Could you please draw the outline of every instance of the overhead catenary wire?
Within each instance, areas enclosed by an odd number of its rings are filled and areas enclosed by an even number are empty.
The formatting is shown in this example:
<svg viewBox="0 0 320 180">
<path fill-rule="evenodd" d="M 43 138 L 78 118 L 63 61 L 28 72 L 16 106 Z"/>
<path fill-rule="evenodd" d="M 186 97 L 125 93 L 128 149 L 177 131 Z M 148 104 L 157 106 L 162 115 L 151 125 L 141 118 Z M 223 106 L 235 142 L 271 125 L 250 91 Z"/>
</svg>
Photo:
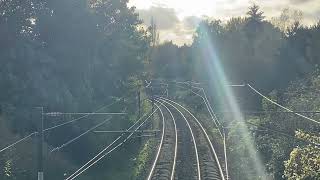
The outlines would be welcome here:
<svg viewBox="0 0 320 180">
<path fill-rule="evenodd" d="M 51 112 L 47 113 L 44 113 L 44 115 L 50 115 L 48 116 L 52 115 L 54 116 L 61 115 L 125 115 L 128 113 L 120 112 L 96 112 L 98 113 L 94 112 Z"/>
<path fill-rule="evenodd" d="M 189 91 L 189 90 L 194 94 L 197 96 L 200 96 L 198 97 L 203 98 L 203 96 L 202 96 L 196 92 L 193 91 L 193 90 L 177 84 L 174 86 L 180 87 L 178 88 L 184 89 Z"/>
<path fill-rule="evenodd" d="M 261 93 L 250 85 L 251 84 L 247 84 L 247 86 L 257 94 L 264 98 L 273 104 L 274 104 L 283 109 L 289 112 L 293 112 L 292 113 L 307 120 L 317 124 L 318 124 L 319 126 L 320 122 L 309 117 L 303 115 L 299 113 L 297 113 L 290 109 L 286 107 L 281 105 L 274 101 L 269 98 Z"/>
<path fill-rule="evenodd" d="M 194 93 L 192 90 L 190 91 L 202 98 L 205 103 L 206 106 L 211 117 L 213 121 L 217 127 L 219 131 L 219 135 L 220 134 L 222 138 L 223 136 L 220 128 L 222 127 L 221 124 L 213 110 L 210 103 L 208 99 L 205 91 L 204 88 L 201 87 L 191 86 L 191 88 L 194 88 L 199 90 L 203 92 L 204 96 L 202 96 L 197 93 Z"/>
<path fill-rule="evenodd" d="M 181 84 L 190 85 L 191 81 L 190 83 L 186 82 L 179 82 L 179 83 L 175 81 L 172 81 L 172 83 L 175 83 L 175 86 L 179 87 L 186 90 L 189 90 L 194 94 L 200 97 L 204 102 L 211 117 L 213 121 L 213 122 L 218 129 L 220 136 L 223 137 L 223 135 L 220 128 L 222 127 L 221 124 L 218 119 L 216 115 L 213 111 L 211 106 L 206 96 L 206 94 L 203 88 L 197 87 L 191 85 L 191 86 L 189 87 L 198 89 L 202 91 L 203 91 L 203 92 L 205 96 L 206 97 L 204 97 L 199 94 L 195 92 L 191 89 L 189 89 L 180 85 L 177 84 Z"/>
<path fill-rule="evenodd" d="M 320 111 L 294 111 L 290 112 L 286 111 L 242 111 L 243 114 L 291 114 L 296 113 L 311 114 L 320 114 Z M 216 112 L 219 113 L 236 113 L 233 111 L 218 111 L 220 112 Z"/>
<path fill-rule="evenodd" d="M 34 132 L 24 137 L 9 145 L 1 149 L 0 152 L 1 153 L 7 150 L 20 143 L 26 140 L 32 136 L 38 133 L 39 132 Z"/>
<path fill-rule="evenodd" d="M 219 125 L 221 128 L 221 124 L 218 119 L 212 108 L 210 103 L 208 99 L 205 91 L 203 87 L 202 89 L 203 93 L 206 100 L 208 104 L 209 108 L 211 111 L 211 112 Z"/>
<path fill-rule="evenodd" d="M 91 167 L 102 159 L 109 154 L 118 148 L 122 145 L 128 140 L 129 140 L 134 133 L 133 131 L 127 138 L 116 146 L 106 153 L 104 154 L 93 162 L 83 169 L 82 167 L 82 170 L 78 171 L 79 172 L 76 176 L 74 172 L 74 176 L 70 176 L 65 180 L 72 180 L 79 176 L 80 175 Z M 157 111 L 157 109 L 149 115 L 135 130 L 135 131 L 139 129 L 152 115 L 153 114 Z M 93 158 L 92 160 L 94 160 Z"/>
<path fill-rule="evenodd" d="M 18 144 L 26 140 L 34 135 L 38 133 L 39 132 L 34 132 L 24 137 L 9 145 L 5 147 L 0 150 L 0 153 L 5 151 Z M 51 130 L 65 125 L 79 120 L 89 116 L 92 114 L 87 114 L 85 115 L 75 119 L 58 125 L 45 129 L 44 128 L 44 132 L 49 131 Z M 94 112 L 97 112 L 101 110 L 102 109 L 107 108 L 111 106 L 119 101 L 123 98 L 126 96 L 124 96 L 120 98 L 116 101 L 108 105 L 103 106 L 99 108 Z"/>
<path fill-rule="evenodd" d="M 124 133 L 123 133 L 119 136 L 105 148 L 101 151 L 94 157 L 81 167 L 66 179 L 67 180 L 69 179 L 77 173 L 82 169 L 93 161 L 94 161 L 94 159 L 98 157 L 98 156 L 102 154 L 107 150 L 121 138 L 126 134 Z M 145 114 L 132 125 L 126 130 L 126 132 L 130 131 L 136 124 L 140 122 L 140 120 L 146 116 L 146 114 Z"/>
<path fill-rule="evenodd" d="M 74 122 L 78 121 L 90 116 L 91 115 L 100 111 L 100 110 L 108 108 L 117 103 L 121 101 L 120 100 L 124 98 L 125 97 L 127 96 L 125 95 L 119 98 L 115 101 L 110 104 L 102 106 L 92 113 L 88 113 L 82 116 L 66 122 L 60 124 L 44 129 L 44 133 L 45 132 L 61 127 L 65 125 L 70 124 Z"/>
<path fill-rule="evenodd" d="M 220 134 L 224 134 L 222 135 L 223 139 L 223 147 L 225 163 L 226 178 L 227 180 L 229 179 L 228 162 L 227 154 L 226 143 L 226 138 L 225 133 L 222 126 L 219 121 L 218 118 L 212 108 L 208 99 L 206 95 L 205 89 L 203 88 L 199 88 L 202 90 L 206 100 L 208 104 L 210 109 L 209 112 L 211 111 L 211 112 L 214 116 L 214 117 L 219 125 L 220 128 L 222 128 L 221 130 L 219 129 Z"/>
<path fill-rule="evenodd" d="M 91 159 L 85 164 L 72 174 L 64 180 L 73 180 L 91 167 L 102 159 L 109 154 L 122 145 L 129 139 L 130 139 L 134 132 L 131 132 L 129 136 L 123 141 L 107 152 L 106 151 L 122 137 L 123 137 L 125 133 L 124 133 L 121 135 L 115 140 Z M 158 109 L 156 109 L 151 113 L 150 113 L 148 117 L 136 128 L 135 127 L 134 131 L 137 131 Z M 144 118 L 147 114 L 144 114 L 140 119 L 135 122 L 132 126 L 127 129 L 128 131 L 130 130 Z"/>
<path fill-rule="evenodd" d="M 65 147 L 74 142 L 83 136 L 87 134 L 97 128 L 107 123 L 108 122 L 110 122 L 111 118 L 112 117 L 105 119 L 104 121 L 94 126 L 78 136 L 74 138 L 59 146 L 51 150 L 51 153 L 57 151 L 58 151 Z"/>
<path fill-rule="evenodd" d="M 92 113 L 82 113 L 85 115 L 78 118 L 72 120 L 55 126 L 51 127 L 48 128 L 43 130 L 43 132 L 46 132 L 59 127 L 75 122 L 80 120 L 93 114 L 106 114 L 110 115 L 121 114 L 126 114 L 124 113 L 96 113 L 98 112 L 103 109 L 104 109 L 108 108 L 117 103 L 122 99 L 126 97 L 127 95 L 127 94 L 119 98 L 115 101 L 107 105 L 102 106 Z M 34 132 L 30 134 L 5 147 L 1 149 L 0 148 L 0 153 L 1 153 L 9 149 L 22 142 L 27 140 L 33 136 L 34 135 L 38 133 L 39 132 Z M 69 113 L 67 114 L 71 114 L 73 113 Z M 75 140 L 76 140 L 75 138 L 72 142 Z M 67 143 L 70 144 L 71 142 Z M 45 112 L 44 115 L 46 115 Z M 80 114 L 82 114 L 81 113 L 77 113 Z M 80 138 L 79 136 L 78 138 Z"/>
</svg>

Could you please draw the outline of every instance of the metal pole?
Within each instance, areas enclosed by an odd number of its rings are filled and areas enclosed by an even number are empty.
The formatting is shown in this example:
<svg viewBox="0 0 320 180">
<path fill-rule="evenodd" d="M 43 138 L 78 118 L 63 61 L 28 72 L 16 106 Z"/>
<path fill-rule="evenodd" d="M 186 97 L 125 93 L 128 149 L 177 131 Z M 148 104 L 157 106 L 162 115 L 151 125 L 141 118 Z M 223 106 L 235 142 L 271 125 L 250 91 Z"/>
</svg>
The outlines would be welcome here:
<svg viewBox="0 0 320 180">
<path fill-rule="evenodd" d="M 167 92 L 167 98 L 169 98 L 169 85 L 168 85 L 166 90 Z"/>
<path fill-rule="evenodd" d="M 223 138 L 224 152 L 225 164 L 226 176 L 226 180 L 229 180 L 228 165 L 227 153 L 226 144 L 226 133 L 224 128 L 223 130 Z"/>
<path fill-rule="evenodd" d="M 141 93 L 139 89 L 138 94 L 138 118 L 140 118 L 141 114 Z"/>
<path fill-rule="evenodd" d="M 155 104 L 154 101 L 154 96 L 153 87 L 151 87 L 152 101 L 152 111 L 150 112 L 154 112 L 155 105 L 153 104 Z M 153 128 L 154 116 L 154 114 L 152 114 L 152 119 L 151 123 L 152 121 L 151 126 L 151 130 Z"/>
<path fill-rule="evenodd" d="M 43 129 L 44 125 L 44 121 L 43 117 L 44 117 L 43 107 L 39 107 L 41 114 L 39 125 L 39 129 L 38 130 L 39 134 L 38 135 L 38 180 L 44 180 L 43 163 L 43 142 L 44 138 L 43 133 L 44 133 Z"/>
</svg>

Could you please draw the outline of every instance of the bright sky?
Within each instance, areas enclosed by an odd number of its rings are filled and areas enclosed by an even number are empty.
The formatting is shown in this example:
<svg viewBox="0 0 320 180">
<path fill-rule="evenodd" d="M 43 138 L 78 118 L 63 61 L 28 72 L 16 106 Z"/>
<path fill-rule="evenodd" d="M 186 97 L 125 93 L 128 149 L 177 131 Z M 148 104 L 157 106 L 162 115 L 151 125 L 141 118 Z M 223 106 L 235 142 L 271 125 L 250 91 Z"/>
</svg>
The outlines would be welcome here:
<svg viewBox="0 0 320 180">
<path fill-rule="evenodd" d="M 266 16 L 270 18 L 279 15 L 282 9 L 289 7 L 290 8 L 300 10 L 304 13 L 304 23 L 309 24 L 316 22 L 320 19 L 320 0 L 129 0 L 129 6 L 135 6 L 140 14 L 140 17 L 148 24 L 152 15 L 154 17 L 159 27 L 160 33 L 160 39 L 163 41 L 171 40 L 178 44 L 191 43 L 192 39 L 192 35 L 199 19 L 203 16 L 207 16 L 222 20 L 226 20 L 234 16 L 244 16 L 250 4 L 254 2 L 259 5 L 260 5 Z"/>
<path fill-rule="evenodd" d="M 175 9 L 176 13 L 177 13 L 178 17 L 182 18 L 186 16 L 199 16 L 207 14 L 211 14 L 214 9 L 214 7 L 212 7 L 208 6 L 213 4 L 209 2 L 215 0 L 200 0 L 196 2 L 198 3 L 194 3 L 194 1 L 180 0 L 161 0 L 163 1 L 155 0 L 132 0 L 132 4 L 133 4 L 139 9 L 148 9 L 152 6 L 158 6 L 171 8 Z"/>
</svg>

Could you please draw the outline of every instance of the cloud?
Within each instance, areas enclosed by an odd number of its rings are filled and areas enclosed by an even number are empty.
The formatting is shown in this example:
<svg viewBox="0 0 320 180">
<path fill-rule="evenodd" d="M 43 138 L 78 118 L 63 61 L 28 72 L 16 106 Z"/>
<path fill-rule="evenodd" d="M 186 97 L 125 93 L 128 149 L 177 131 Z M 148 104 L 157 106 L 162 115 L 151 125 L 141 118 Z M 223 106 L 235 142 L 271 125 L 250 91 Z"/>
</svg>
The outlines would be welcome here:
<svg viewBox="0 0 320 180">
<path fill-rule="evenodd" d="M 200 18 L 192 16 L 188 17 L 187 17 L 177 23 L 176 24 L 174 28 L 163 30 L 159 30 L 159 32 L 160 42 L 171 41 L 178 45 L 191 44 L 193 40 L 193 34 L 198 24 L 201 20 Z"/>
<path fill-rule="evenodd" d="M 290 3 L 297 4 L 307 3 L 312 1 L 314 0 L 289 0 Z"/>
<path fill-rule="evenodd" d="M 139 17 L 145 22 L 143 23 L 150 27 L 150 24 L 152 17 L 157 25 L 158 29 L 161 30 L 171 29 L 175 27 L 178 22 L 179 24 L 179 20 L 174 9 L 172 8 L 160 7 L 156 7 L 152 6 L 152 7 L 148 9 L 138 10 L 136 11 L 139 13 Z"/>
<path fill-rule="evenodd" d="M 172 41 L 177 44 L 182 45 L 185 43 L 189 44 L 192 43 L 192 37 L 197 26 L 201 20 L 200 16 L 206 16 L 211 18 L 209 19 L 219 19 L 225 22 L 232 17 L 245 16 L 249 6 L 255 1 L 260 6 L 262 11 L 265 13 L 266 19 L 279 16 L 283 8 L 288 8 L 302 11 L 304 15 L 303 22 L 308 26 L 320 20 L 320 0 L 199 0 L 198 2 L 192 3 L 186 0 L 129 0 L 133 5 L 137 5 L 137 11 L 140 15 L 140 18 L 144 21 L 144 25 L 150 26 L 151 17 L 153 17 L 157 25 L 159 32 L 161 41 Z"/>
<path fill-rule="evenodd" d="M 193 37 L 195 30 L 199 24 L 201 22 L 202 18 L 195 16 L 188 16 L 177 22 L 174 28 L 165 30 L 160 30 L 160 38 L 161 42 L 169 41 L 173 41 L 175 44 L 180 45 L 188 44 L 189 46 L 193 41 Z"/>
<path fill-rule="evenodd" d="M 192 29 L 192 30 L 196 28 L 201 21 L 201 18 L 194 16 L 187 16 L 189 17 L 185 17 L 182 21 L 183 27 L 186 29 Z"/>
<path fill-rule="evenodd" d="M 201 20 L 201 18 L 195 16 L 191 16 L 185 17 L 180 20 L 177 15 L 177 13 L 174 9 L 165 7 L 153 6 L 148 9 L 137 9 L 139 16 L 144 22 L 145 26 L 150 26 L 151 19 L 153 18 L 156 24 L 158 29 L 161 42 L 168 41 L 172 41 L 178 45 L 182 45 L 185 43 L 189 44 L 192 43 L 192 39 L 193 33 L 196 28 Z"/>
</svg>

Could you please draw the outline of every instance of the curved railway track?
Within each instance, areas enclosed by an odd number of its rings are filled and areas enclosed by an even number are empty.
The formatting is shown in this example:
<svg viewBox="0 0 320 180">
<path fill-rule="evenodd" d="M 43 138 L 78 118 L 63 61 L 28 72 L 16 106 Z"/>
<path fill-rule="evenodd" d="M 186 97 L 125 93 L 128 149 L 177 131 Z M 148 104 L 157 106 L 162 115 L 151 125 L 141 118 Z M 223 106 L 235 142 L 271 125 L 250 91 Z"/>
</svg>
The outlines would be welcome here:
<svg viewBox="0 0 320 180">
<path fill-rule="evenodd" d="M 183 113 L 176 107 L 161 99 L 158 99 L 161 101 L 167 104 L 172 108 L 177 111 L 177 112 L 182 118 L 185 123 L 179 123 L 180 130 L 184 135 L 180 138 L 181 140 L 182 149 L 181 154 L 179 157 L 180 162 L 179 165 L 180 172 L 176 179 L 194 179 L 201 180 L 201 176 L 200 165 L 198 150 L 196 139 L 189 122 Z M 185 126 L 184 126 L 180 124 L 185 124 Z M 186 131 L 187 129 L 187 132 L 183 132 L 181 131 Z M 187 137 L 189 139 L 186 139 L 186 135 Z"/>
<path fill-rule="evenodd" d="M 180 104 L 174 101 L 161 97 L 157 97 L 160 101 L 167 104 L 173 108 L 182 116 L 185 121 L 187 125 L 193 142 L 193 146 L 195 154 L 196 160 L 195 169 L 197 169 L 197 177 L 192 179 L 203 180 L 225 180 L 224 176 L 217 154 L 205 129 L 203 127 L 200 121 L 186 108 Z M 190 177 L 185 178 L 190 180 Z M 184 178 L 177 178 L 180 179 L 186 179 Z"/>
<path fill-rule="evenodd" d="M 166 179 L 174 180 L 177 155 L 177 148 L 178 144 L 177 137 L 177 129 L 174 116 L 173 115 L 171 111 L 161 102 L 156 100 L 157 104 L 155 105 L 160 109 L 160 113 L 162 118 L 162 131 L 161 138 L 157 152 L 156 157 L 153 163 L 149 174 L 147 180 L 168 180 Z M 165 114 L 159 106 L 160 104 L 168 113 Z"/>
</svg>

